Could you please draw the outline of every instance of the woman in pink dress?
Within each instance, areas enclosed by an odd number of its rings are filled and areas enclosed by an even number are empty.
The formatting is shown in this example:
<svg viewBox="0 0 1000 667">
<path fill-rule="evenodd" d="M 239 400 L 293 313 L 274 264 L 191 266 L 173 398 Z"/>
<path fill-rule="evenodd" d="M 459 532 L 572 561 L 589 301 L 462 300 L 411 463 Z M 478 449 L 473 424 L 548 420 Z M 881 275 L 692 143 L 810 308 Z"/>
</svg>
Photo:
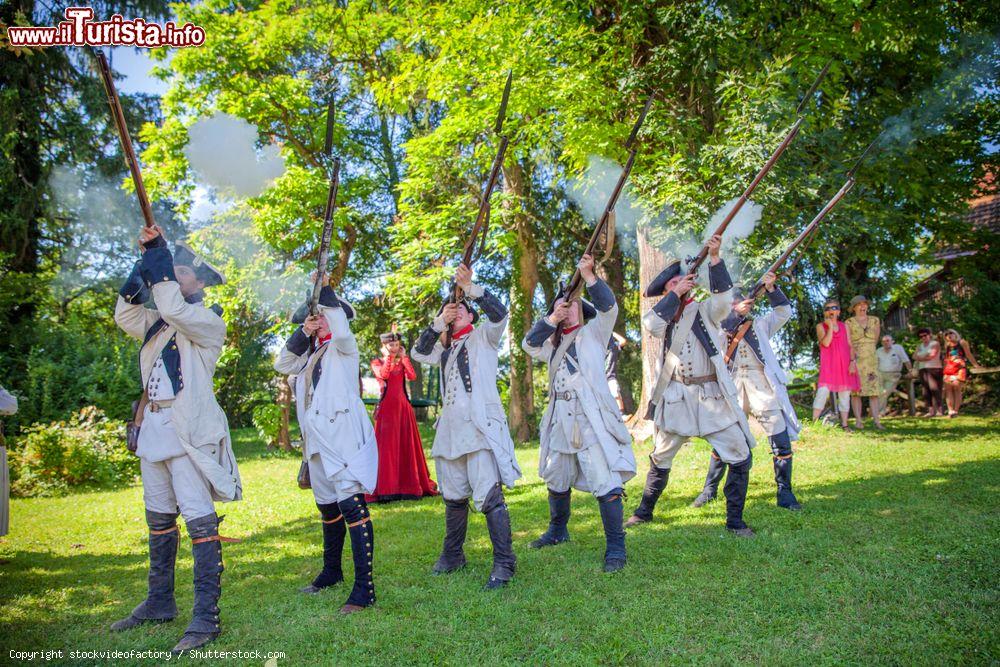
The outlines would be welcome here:
<svg viewBox="0 0 1000 667">
<path fill-rule="evenodd" d="M 836 395 L 836 403 L 842 427 L 847 431 L 850 405 L 851 392 L 859 390 L 860 384 L 853 352 L 845 324 L 839 321 L 840 311 L 839 301 L 830 298 L 824 305 L 824 320 L 817 325 L 816 331 L 820 352 L 820 367 L 817 391 L 813 406 L 813 420 L 819 418 L 832 391 Z"/>
<path fill-rule="evenodd" d="M 415 379 L 416 373 L 403 347 L 398 333 L 393 332 L 380 335 L 383 357 L 371 361 L 371 368 L 382 389 L 382 396 L 375 413 L 375 433 L 379 455 L 377 485 L 373 494 L 366 496 L 366 500 L 380 502 L 405 499 L 415 499 L 430 495 L 438 495 L 436 484 L 430 477 L 413 408 L 410 404 L 406 390 L 406 381 Z"/>
</svg>

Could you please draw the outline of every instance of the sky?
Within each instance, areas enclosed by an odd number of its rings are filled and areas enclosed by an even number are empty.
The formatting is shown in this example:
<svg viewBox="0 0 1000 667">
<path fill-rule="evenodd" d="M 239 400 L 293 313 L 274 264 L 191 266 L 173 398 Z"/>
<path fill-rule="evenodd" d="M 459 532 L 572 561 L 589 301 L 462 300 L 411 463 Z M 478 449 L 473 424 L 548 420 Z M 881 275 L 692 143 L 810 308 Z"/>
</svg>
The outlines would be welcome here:
<svg viewBox="0 0 1000 667">
<path fill-rule="evenodd" d="M 157 65 L 167 64 L 150 60 L 148 50 L 129 47 L 111 47 L 107 51 L 112 69 L 124 78 L 115 81 L 121 93 L 143 93 L 161 96 L 167 92 L 168 84 L 152 75 L 151 70 Z M 207 187 L 197 186 L 192 196 L 192 205 L 189 222 L 195 225 L 209 221 L 215 213 L 222 212 L 230 206 L 231 202 L 216 199 Z M 167 63 L 173 55 L 168 55 Z"/>
</svg>

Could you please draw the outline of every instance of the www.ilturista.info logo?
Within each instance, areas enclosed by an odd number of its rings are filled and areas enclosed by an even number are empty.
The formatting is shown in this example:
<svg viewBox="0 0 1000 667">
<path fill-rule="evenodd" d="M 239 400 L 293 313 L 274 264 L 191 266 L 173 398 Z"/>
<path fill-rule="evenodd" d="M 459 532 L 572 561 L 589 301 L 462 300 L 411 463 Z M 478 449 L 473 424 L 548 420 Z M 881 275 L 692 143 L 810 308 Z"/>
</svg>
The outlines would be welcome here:
<svg viewBox="0 0 1000 667">
<path fill-rule="evenodd" d="M 148 48 L 201 46 L 205 40 L 205 30 L 189 22 L 180 27 L 170 21 L 164 25 L 148 22 L 141 18 L 127 20 L 117 13 L 107 21 L 93 21 L 94 9 L 87 7 L 68 7 L 64 13 L 67 20 L 60 22 L 58 26 L 8 26 L 7 36 L 11 46 L 28 47 L 71 46 L 93 46 L 116 45 Z"/>
</svg>

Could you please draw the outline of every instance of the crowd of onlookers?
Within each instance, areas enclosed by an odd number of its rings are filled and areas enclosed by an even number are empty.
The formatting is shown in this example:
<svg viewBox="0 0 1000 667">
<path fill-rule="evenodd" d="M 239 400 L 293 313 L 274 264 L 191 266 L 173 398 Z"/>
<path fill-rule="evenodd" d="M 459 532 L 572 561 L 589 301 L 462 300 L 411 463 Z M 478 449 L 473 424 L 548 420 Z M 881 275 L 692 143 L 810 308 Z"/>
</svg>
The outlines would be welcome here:
<svg viewBox="0 0 1000 667">
<path fill-rule="evenodd" d="M 863 428 L 863 400 L 867 398 L 870 415 L 876 429 L 882 430 L 881 418 L 887 411 L 889 397 L 893 394 L 904 375 L 915 375 L 921 383 L 927 408 L 926 417 L 944 416 L 946 408 L 948 417 L 958 416 L 961 407 L 964 387 L 969 378 L 969 367 L 980 367 L 967 342 L 955 329 L 946 329 L 936 338 L 930 329 L 922 328 L 917 331 L 920 341 L 911 357 L 889 334 L 882 335 L 880 318 L 869 314 L 869 300 L 863 296 L 856 296 L 850 302 L 851 317 L 841 322 L 841 305 L 837 299 L 829 299 L 824 303 L 823 318 L 816 328 L 820 354 L 819 375 L 813 409 L 813 419 L 819 419 L 831 395 L 835 396 L 835 406 L 842 428 L 849 429 L 849 412 L 853 409 L 855 429 Z"/>
</svg>

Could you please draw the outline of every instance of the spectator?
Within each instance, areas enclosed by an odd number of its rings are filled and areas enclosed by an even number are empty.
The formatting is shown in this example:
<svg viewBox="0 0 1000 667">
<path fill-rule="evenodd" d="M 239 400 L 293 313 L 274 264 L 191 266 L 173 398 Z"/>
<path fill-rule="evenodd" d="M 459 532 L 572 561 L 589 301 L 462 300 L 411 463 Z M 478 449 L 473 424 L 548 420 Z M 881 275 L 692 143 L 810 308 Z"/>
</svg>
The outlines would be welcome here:
<svg viewBox="0 0 1000 667">
<path fill-rule="evenodd" d="M 904 365 L 908 374 L 912 371 L 912 365 L 910 359 L 902 346 L 896 344 L 892 336 L 885 334 L 881 340 L 881 345 L 876 352 L 881 390 L 880 402 L 881 414 L 885 414 L 887 410 L 889 397 L 894 393 L 901 377 Z"/>
<path fill-rule="evenodd" d="M 419 498 L 438 494 L 437 485 L 430 477 L 414 412 L 408 397 L 406 382 L 416 379 L 416 373 L 402 343 L 400 335 L 394 330 L 380 335 L 382 357 L 371 361 L 371 369 L 380 386 L 381 398 L 375 413 L 375 434 L 379 453 L 377 483 L 374 492 L 366 497 L 367 501 L 382 502 Z"/>
<path fill-rule="evenodd" d="M 813 419 L 818 420 L 832 391 L 836 395 L 835 408 L 839 413 L 842 428 L 847 429 L 850 404 L 850 392 L 857 389 L 859 385 L 856 366 L 853 360 L 854 356 L 844 323 L 839 321 L 840 311 L 839 301 L 831 299 L 824 303 L 824 320 L 817 325 L 816 330 L 820 353 L 820 366 L 816 397 L 813 404 Z"/>
<path fill-rule="evenodd" d="M 923 389 L 927 410 L 925 417 L 943 416 L 942 386 L 943 382 L 943 371 L 941 357 L 941 348 L 938 342 L 933 338 L 931 330 L 927 328 L 922 328 L 917 331 L 920 341 L 913 355 Z"/>
<path fill-rule="evenodd" d="M 961 407 L 964 387 L 969 377 L 968 365 L 978 368 L 980 365 L 972 353 L 967 341 L 963 339 L 955 329 L 947 329 L 945 332 L 943 374 L 943 389 L 949 417 L 953 418 L 957 416 Z"/>
<path fill-rule="evenodd" d="M 853 392 L 851 400 L 855 419 L 855 428 L 863 429 L 863 398 L 867 397 L 869 401 L 869 410 L 876 429 L 880 430 L 884 428 L 880 421 L 879 397 L 882 391 L 879 380 L 876 348 L 881 335 L 879 318 L 868 314 L 869 304 L 867 297 L 859 295 L 851 299 L 850 306 L 854 315 L 845 322 L 853 352 L 860 385 L 859 389 Z"/>
</svg>

